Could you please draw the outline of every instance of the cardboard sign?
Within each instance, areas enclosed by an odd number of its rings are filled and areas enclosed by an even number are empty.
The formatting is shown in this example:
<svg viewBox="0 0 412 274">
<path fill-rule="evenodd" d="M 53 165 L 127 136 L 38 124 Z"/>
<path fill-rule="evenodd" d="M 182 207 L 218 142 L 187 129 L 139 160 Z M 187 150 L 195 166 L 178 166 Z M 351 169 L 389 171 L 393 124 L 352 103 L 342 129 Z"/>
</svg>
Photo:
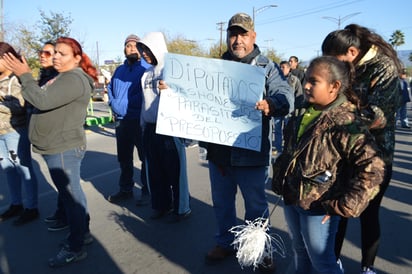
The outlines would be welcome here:
<svg viewBox="0 0 412 274">
<path fill-rule="evenodd" d="M 264 69 L 259 67 L 232 61 L 188 56 L 169 53 L 165 55 L 165 66 L 163 72 L 163 78 L 170 88 L 161 91 L 156 132 L 160 134 L 173 136 L 259 151 L 261 147 L 261 139 L 262 117 L 261 111 L 255 109 L 255 103 L 263 98 L 265 75 Z"/>
</svg>

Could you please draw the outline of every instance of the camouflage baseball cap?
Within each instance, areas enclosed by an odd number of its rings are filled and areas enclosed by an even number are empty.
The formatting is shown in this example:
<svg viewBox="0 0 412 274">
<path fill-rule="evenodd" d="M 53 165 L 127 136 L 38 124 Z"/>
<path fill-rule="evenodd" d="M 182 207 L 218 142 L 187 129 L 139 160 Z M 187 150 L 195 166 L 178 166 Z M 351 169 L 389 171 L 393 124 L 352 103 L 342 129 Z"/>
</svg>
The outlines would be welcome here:
<svg viewBox="0 0 412 274">
<path fill-rule="evenodd" d="M 228 23 L 228 27 L 227 30 L 228 30 L 233 27 L 239 27 L 245 30 L 246 31 L 254 31 L 254 23 L 252 19 L 248 14 L 244 13 L 238 13 L 231 17 L 231 18 Z"/>
</svg>

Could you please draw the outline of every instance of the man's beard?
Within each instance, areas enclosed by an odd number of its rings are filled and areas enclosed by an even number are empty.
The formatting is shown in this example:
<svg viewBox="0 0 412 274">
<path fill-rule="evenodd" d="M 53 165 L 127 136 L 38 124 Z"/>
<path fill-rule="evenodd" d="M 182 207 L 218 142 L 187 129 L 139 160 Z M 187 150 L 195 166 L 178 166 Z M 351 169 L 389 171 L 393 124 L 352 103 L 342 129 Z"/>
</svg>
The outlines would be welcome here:
<svg viewBox="0 0 412 274">
<path fill-rule="evenodd" d="M 128 62 L 133 63 L 137 62 L 139 59 L 139 55 L 136 53 L 132 54 L 130 54 L 126 56 L 126 57 L 128 61 Z"/>
</svg>

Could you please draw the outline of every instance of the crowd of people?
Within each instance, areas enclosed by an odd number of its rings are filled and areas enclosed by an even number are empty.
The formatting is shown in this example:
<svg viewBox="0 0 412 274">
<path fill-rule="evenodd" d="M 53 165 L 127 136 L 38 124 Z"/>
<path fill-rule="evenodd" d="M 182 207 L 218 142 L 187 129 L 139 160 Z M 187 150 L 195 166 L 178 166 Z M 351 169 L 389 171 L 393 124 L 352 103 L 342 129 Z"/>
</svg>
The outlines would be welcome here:
<svg viewBox="0 0 412 274">
<path fill-rule="evenodd" d="M 392 176 L 396 121 L 403 128 L 410 128 L 407 116 L 410 89 L 406 73 L 393 48 L 382 37 L 365 27 L 354 24 L 328 34 L 321 45 L 323 56 L 313 59 L 305 70 L 299 67 L 299 58 L 294 56 L 277 64 L 263 55 L 257 45 L 253 19 L 247 14 L 238 12 L 229 19 L 227 29 L 227 49 L 221 59 L 261 67 L 265 72 L 263 97 L 254 107 L 262 113 L 261 149 L 257 151 L 205 142 L 198 143 L 206 149 L 212 200 L 216 223 L 215 246 L 205 254 L 206 264 L 216 264 L 237 253 L 232 244 L 235 236 L 229 230 L 237 225 L 236 196 L 238 188 L 244 200 L 245 212 L 244 220 L 252 221 L 258 218 L 270 218 L 265 190 L 271 163 L 273 168 L 272 190 L 283 197 L 285 219 L 290 233 L 295 259 L 295 273 L 344 273 L 341 250 L 349 217 L 360 217 L 362 257 L 360 264 L 360 274 L 377 274 L 374 266 L 380 239 L 379 207 Z M 56 211 L 45 219 L 51 232 L 69 228 L 69 233 L 57 255 L 48 260 L 51 267 L 62 266 L 88 257 L 84 246 L 94 241 L 89 229 L 90 217 L 86 196 L 80 184 L 80 167 L 87 148 L 84 127 L 86 111 L 98 72 L 75 38 L 61 37 L 45 43 L 39 53 L 41 71 L 39 79 L 34 79 L 27 61 L 5 42 L 0 43 L 0 170 L 6 174 L 10 195 L 10 206 L 0 217 L 0 222 L 16 217 L 12 224 L 20 226 L 39 218 L 37 181 L 32 162 L 31 149 L 43 157 L 57 191 Z M 108 87 L 108 103 L 114 115 L 117 151 L 120 173 L 117 192 L 107 197 L 108 202 L 117 204 L 134 197 L 134 148 L 142 164 L 140 174 L 141 194 L 136 205 L 152 204 L 152 219 L 169 218 L 169 222 L 179 222 L 191 216 L 190 193 L 187 173 L 186 142 L 181 138 L 156 133 L 156 124 L 161 92 L 169 88 L 163 77 L 164 57 L 169 50 L 162 32 L 149 32 L 141 39 L 132 33 L 124 41 L 125 62 L 115 70 Z M 269 256 L 260 260 L 259 269 L 262 273 L 272 273 L 276 270 L 273 258 Z M 273 161 L 272 144 L 276 151 Z"/>
</svg>

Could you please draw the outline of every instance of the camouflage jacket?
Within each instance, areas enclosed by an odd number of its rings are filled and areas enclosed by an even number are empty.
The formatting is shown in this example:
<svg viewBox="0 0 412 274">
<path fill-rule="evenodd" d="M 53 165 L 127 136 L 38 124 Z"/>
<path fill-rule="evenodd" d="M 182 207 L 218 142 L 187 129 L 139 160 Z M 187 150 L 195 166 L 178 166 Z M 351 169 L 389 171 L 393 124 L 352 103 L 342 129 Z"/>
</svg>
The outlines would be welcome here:
<svg viewBox="0 0 412 274">
<path fill-rule="evenodd" d="M 372 109 L 372 112 L 366 111 L 363 112 L 363 118 L 371 118 L 364 120 L 367 122 L 371 132 L 375 136 L 377 144 L 383 155 L 384 160 L 386 164 L 391 164 L 393 160 L 395 141 L 395 119 L 397 110 L 400 106 L 401 102 L 401 94 L 399 90 L 399 75 L 393 60 L 380 52 L 374 45 L 356 65 L 356 76 L 354 89 L 360 98 L 365 109 Z M 381 120 L 387 120 L 382 124 Z M 375 126 L 378 124 L 383 126 Z"/>
<path fill-rule="evenodd" d="M 21 86 L 16 76 L 11 75 L 0 80 L 0 135 L 15 131 L 16 128 L 23 127 L 27 126 L 27 121 L 26 110 L 24 104 L 24 100 L 21 93 Z"/>
<path fill-rule="evenodd" d="M 285 145 L 284 152 L 277 159 L 273 166 L 273 172 L 272 189 L 279 194 L 283 194 L 285 204 L 292 205 L 298 205 L 306 210 L 322 210 L 322 208 L 331 215 L 340 215 L 346 217 L 357 217 L 367 207 L 368 203 L 378 192 L 380 183 L 383 181 L 385 165 L 372 136 L 357 114 L 356 107 L 346 99 L 345 95 L 340 95 L 330 107 L 322 112 L 307 128 L 299 140 L 297 140 L 297 134 L 305 109 L 300 109 L 297 116 L 293 116 L 289 121 L 285 130 Z"/>
</svg>

